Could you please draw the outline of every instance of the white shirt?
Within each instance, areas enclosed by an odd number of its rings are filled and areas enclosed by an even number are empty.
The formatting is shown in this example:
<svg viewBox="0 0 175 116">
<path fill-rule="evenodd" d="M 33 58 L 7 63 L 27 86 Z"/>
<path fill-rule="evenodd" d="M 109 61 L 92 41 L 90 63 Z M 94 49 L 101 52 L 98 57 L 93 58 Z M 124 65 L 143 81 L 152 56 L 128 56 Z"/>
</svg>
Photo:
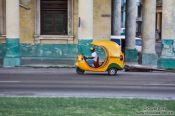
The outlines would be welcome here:
<svg viewBox="0 0 175 116">
<path fill-rule="evenodd" d="M 92 57 L 94 57 L 92 60 L 96 62 L 97 61 L 97 57 L 98 57 L 96 52 L 93 52 L 92 55 Z"/>
</svg>

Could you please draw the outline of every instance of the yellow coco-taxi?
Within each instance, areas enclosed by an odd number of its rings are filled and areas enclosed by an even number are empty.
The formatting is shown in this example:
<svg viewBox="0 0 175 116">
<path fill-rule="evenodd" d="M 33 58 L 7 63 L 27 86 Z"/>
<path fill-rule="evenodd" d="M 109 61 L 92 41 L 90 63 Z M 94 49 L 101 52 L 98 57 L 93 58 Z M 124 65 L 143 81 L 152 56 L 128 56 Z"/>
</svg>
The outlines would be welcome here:
<svg viewBox="0 0 175 116">
<path fill-rule="evenodd" d="M 108 72 L 108 74 L 113 76 L 116 75 L 118 70 L 122 70 L 124 67 L 124 55 L 121 50 L 121 47 L 116 43 L 111 41 L 105 40 L 98 40 L 100 41 L 95 41 L 91 43 L 93 46 L 102 48 L 105 54 L 105 57 L 103 62 L 101 62 L 99 61 L 99 57 L 96 59 L 98 59 L 97 62 L 94 63 L 94 67 L 91 67 L 87 64 L 86 59 L 82 54 L 78 55 L 75 66 L 76 66 L 76 72 L 79 74 L 84 74 L 85 71 L 96 72 Z"/>
</svg>

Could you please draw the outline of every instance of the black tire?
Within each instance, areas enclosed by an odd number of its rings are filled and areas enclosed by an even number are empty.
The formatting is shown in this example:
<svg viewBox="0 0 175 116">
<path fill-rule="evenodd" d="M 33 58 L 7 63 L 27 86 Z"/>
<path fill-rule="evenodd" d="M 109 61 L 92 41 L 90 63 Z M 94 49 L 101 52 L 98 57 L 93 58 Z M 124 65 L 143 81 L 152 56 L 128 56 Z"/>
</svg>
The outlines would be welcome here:
<svg viewBox="0 0 175 116">
<path fill-rule="evenodd" d="M 108 74 L 111 76 L 115 76 L 117 73 L 117 69 L 115 68 L 111 68 L 108 70 Z"/>
<path fill-rule="evenodd" d="M 80 75 L 83 75 L 85 71 L 79 68 L 76 68 L 76 73 Z"/>
</svg>

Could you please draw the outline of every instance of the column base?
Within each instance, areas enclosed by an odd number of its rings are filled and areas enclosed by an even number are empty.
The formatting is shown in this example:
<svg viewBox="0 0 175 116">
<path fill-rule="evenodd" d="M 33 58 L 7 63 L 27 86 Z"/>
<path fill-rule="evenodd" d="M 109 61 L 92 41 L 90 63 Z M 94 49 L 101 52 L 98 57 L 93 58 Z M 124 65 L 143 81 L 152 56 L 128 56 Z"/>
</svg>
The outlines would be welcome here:
<svg viewBox="0 0 175 116">
<path fill-rule="evenodd" d="M 3 61 L 3 67 L 11 67 L 20 66 L 20 49 L 19 38 L 6 38 L 6 43 L 5 47 L 6 47 L 5 55 Z"/>
<path fill-rule="evenodd" d="M 157 54 L 152 54 L 142 53 L 142 64 L 145 65 L 157 66 L 158 56 Z"/>
<path fill-rule="evenodd" d="M 126 49 L 125 52 L 125 61 L 128 62 L 138 62 L 138 51 L 135 49 Z"/>
<path fill-rule="evenodd" d="M 169 70 L 175 69 L 175 58 L 160 58 L 158 61 L 158 67 L 164 69 L 171 69 Z"/>
<path fill-rule="evenodd" d="M 11 67 L 20 66 L 20 58 L 4 58 L 3 63 L 3 67 Z"/>
</svg>

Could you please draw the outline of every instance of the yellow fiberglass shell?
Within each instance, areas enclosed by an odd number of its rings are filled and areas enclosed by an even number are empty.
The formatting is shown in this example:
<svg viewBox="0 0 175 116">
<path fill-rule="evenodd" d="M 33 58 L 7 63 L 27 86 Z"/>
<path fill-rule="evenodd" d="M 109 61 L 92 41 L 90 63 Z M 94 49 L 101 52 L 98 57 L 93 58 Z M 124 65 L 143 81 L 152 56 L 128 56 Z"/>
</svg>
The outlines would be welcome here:
<svg viewBox="0 0 175 116">
<path fill-rule="evenodd" d="M 121 47 L 117 44 L 114 42 L 105 40 L 101 40 L 99 41 L 95 41 L 90 44 L 103 48 L 107 57 L 106 58 L 102 66 L 101 66 L 97 68 L 93 68 L 88 65 L 85 60 L 83 56 L 82 55 L 78 55 L 77 60 L 75 65 L 79 68 L 86 71 L 99 72 L 104 72 L 108 70 L 110 68 L 114 67 L 118 69 L 118 70 L 122 70 L 124 67 L 124 55 L 121 51 Z M 120 59 L 121 55 L 123 58 L 123 60 Z"/>
</svg>

